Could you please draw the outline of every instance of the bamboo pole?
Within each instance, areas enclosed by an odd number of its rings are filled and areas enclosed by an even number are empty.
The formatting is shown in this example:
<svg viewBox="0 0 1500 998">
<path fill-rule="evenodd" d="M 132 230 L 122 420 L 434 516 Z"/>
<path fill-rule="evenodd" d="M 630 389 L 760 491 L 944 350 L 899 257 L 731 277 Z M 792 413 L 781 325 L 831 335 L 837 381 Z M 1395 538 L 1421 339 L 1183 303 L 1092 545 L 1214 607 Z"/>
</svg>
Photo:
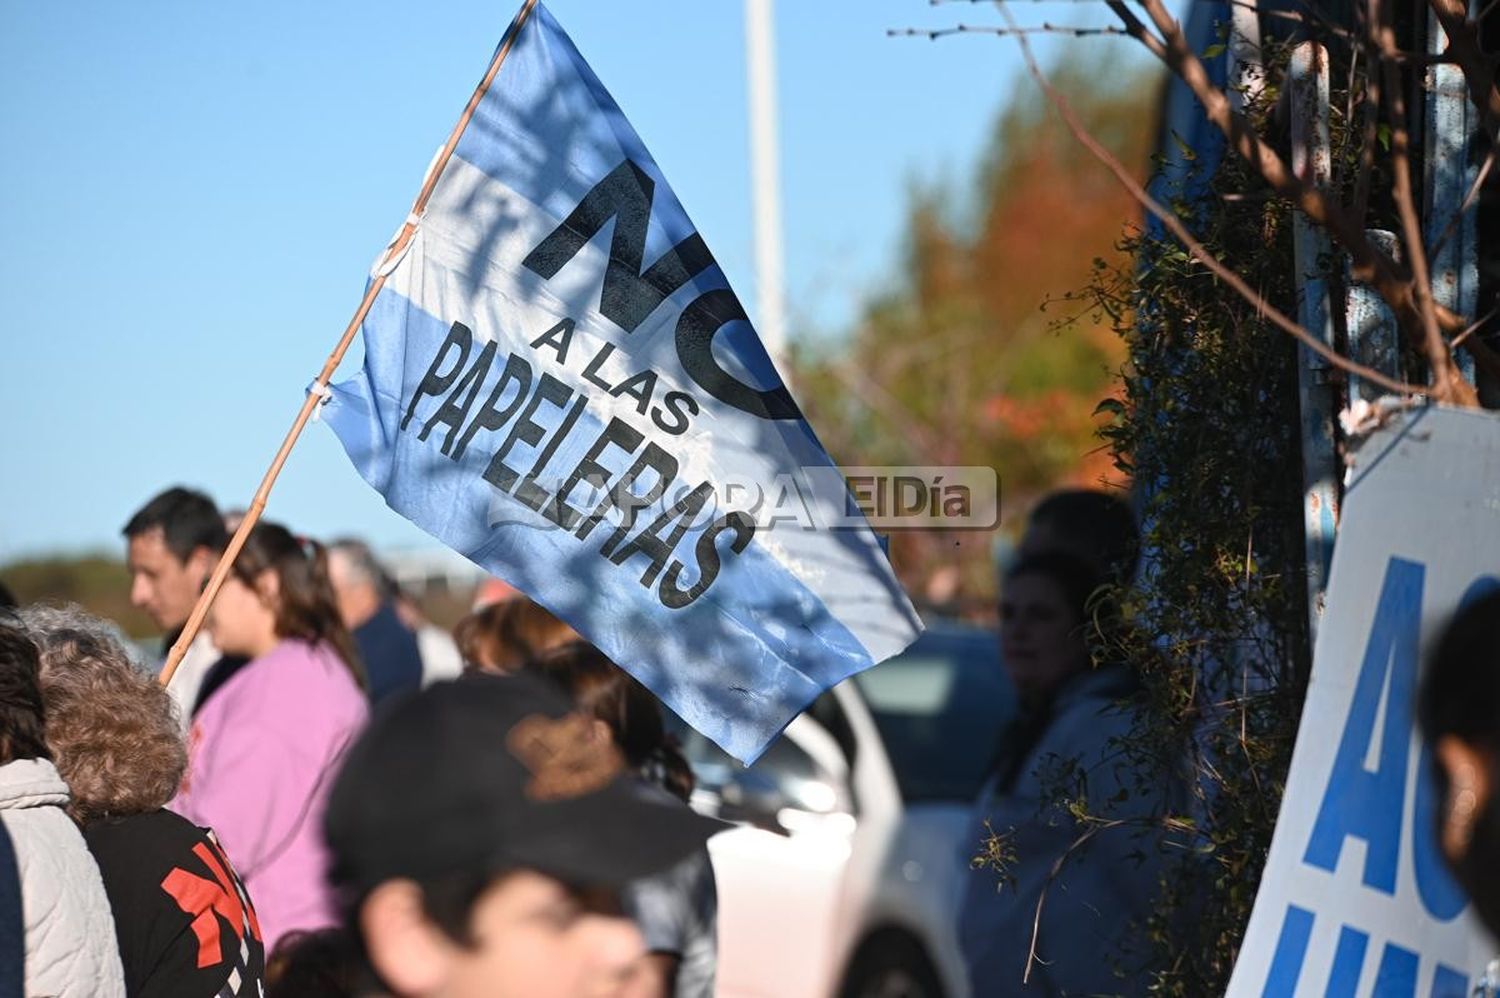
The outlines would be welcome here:
<svg viewBox="0 0 1500 998">
<path fill-rule="evenodd" d="M 382 257 L 375 276 L 343 334 L 326 361 L 315 383 L 324 391 L 386 281 L 388 262 L 400 258 L 415 233 L 416 225 L 438 181 L 472 117 L 538 1 L 525 0 L 510 25 L 481 82 L 477 86 L 443 148 L 433 162 L 405 223 Z M 313 411 L 322 400 L 321 393 L 310 390 L 247 509 L 245 515 L 211 575 L 180 634 L 170 650 L 158 679 L 162 685 L 168 684 L 199 630 L 243 545 L 262 514 L 274 484 Z"/>
</svg>

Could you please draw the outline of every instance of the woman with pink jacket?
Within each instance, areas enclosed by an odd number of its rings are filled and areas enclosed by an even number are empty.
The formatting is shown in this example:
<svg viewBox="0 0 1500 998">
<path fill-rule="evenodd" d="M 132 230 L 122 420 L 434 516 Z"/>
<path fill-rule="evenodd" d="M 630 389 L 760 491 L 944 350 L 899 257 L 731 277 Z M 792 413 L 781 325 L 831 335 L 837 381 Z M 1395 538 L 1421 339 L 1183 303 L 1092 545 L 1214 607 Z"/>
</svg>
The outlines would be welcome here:
<svg viewBox="0 0 1500 998">
<path fill-rule="evenodd" d="M 261 523 L 252 530 L 210 613 L 209 628 L 217 648 L 250 660 L 227 678 L 194 718 L 189 738 L 189 766 L 172 808 L 195 823 L 213 828 L 255 904 L 267 954 L 287 931 L 336 925 L 337 913 L 325 879 L 327 858 L 319 830 L 328 789 L 343 751 L 367 718 L 364 678 L 350 636 L 340 620 L 328 580 L 325 552 L 318 544 L 301 542 L 279 524 Z"/>
</svg>

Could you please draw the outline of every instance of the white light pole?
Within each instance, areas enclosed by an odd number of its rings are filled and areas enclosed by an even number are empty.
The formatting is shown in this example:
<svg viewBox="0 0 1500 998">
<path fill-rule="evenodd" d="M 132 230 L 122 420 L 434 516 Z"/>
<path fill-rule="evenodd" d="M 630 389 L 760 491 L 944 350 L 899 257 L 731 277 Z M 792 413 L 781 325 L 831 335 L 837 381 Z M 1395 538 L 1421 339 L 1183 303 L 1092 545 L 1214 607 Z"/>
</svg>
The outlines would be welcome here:
<svg viewBox="0 0 1500 998">
<path fill-rule="evenodd" d="M 745 0 L 747 69 L 750 127 L 752 196 L 757 284 L 757 308 L 761 338 L 773 360 L 780 363 L 786 347 L 784 314 L 778 147 L 777 143 L 773 11 L 773 0 Z"/>
</svg>

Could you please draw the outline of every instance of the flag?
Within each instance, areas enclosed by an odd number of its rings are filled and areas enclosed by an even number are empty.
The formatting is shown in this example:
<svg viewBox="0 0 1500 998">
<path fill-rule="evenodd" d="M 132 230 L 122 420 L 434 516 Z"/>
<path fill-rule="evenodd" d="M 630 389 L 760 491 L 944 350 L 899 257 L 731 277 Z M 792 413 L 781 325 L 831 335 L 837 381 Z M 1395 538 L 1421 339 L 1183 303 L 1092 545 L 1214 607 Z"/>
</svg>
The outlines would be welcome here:
<svg viewBox="0 0 1500 998">
<path fill-rule="evenodd" d="M 538 5 L 511 26 L 508 53 L 439 175 L 402 256 L 379 265 L 387 275 L 361 328 L 366 360 L 357 376 L 334 387 L 325 415 L 359 472 L 397 512 L 550 609 L 641 681 L 683 718 L 738 758 L 751 762 L 795 715 L 833 684 L 905 648 L 922 628 L 870 528 L 774 367 L 719 266 L 624 115 L 547 9 Z"/>
</svg>

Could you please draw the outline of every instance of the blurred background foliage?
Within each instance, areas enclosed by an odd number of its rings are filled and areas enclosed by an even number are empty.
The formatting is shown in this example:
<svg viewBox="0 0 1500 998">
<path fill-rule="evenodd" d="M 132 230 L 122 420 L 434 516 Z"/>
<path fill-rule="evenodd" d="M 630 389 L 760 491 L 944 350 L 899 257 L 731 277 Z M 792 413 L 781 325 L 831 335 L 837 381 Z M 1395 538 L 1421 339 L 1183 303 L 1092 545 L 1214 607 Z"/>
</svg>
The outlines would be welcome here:
<svg viewBox="0 0 1500 998">
<path fill-rule="evenodd" d="M 1094 414 L 1101 399 L 1115 395 L 1127 348 L 1112 320 L 1077 292 L 1128 264 L 1124 243 L 1137 228 L 1141 209 L 1072 137 L 1026 78 L 1016 78 L 994 122 L 988 153 L 971 170 L 967 188 L 920 180 L 909 191 L 905 239 L 888 286 L 871 293 L 855 326 L 838 336 L 798 339 L 793 362 L 794 391 L 829 451 L 843 465 L 949 464 L 991 466 L 1001 477 L 1002 536 L 1013 536 L 1035 498 L 1058 486 L 1127 483 L 1097 434 L 1104 420 Z M 1160 76 L 1108 64 L 1108 50 L 1074 45 L 1059 59 L 1053 76 L 1092 133 L 1144 179 L 1155 144 Z M 892 560 L 915 601 L 964 616 L 984 616 L 996 595 L 990 534 L 922 531 L 892 536 Z"/>
<path fill-rule="evenodd" d="M 130 577 L 123 563 L 123 539 L 121 553 L 95 553 L 26 559 L 0 566 L 0 578 L 22 605 L 43 600 L 78 603 L 92 612 L 115 622 L 130 636 L 137 638 L 153 635 L 158 630 L 146 614 L 132 606 L 129 599 Z"/>
</svg>

